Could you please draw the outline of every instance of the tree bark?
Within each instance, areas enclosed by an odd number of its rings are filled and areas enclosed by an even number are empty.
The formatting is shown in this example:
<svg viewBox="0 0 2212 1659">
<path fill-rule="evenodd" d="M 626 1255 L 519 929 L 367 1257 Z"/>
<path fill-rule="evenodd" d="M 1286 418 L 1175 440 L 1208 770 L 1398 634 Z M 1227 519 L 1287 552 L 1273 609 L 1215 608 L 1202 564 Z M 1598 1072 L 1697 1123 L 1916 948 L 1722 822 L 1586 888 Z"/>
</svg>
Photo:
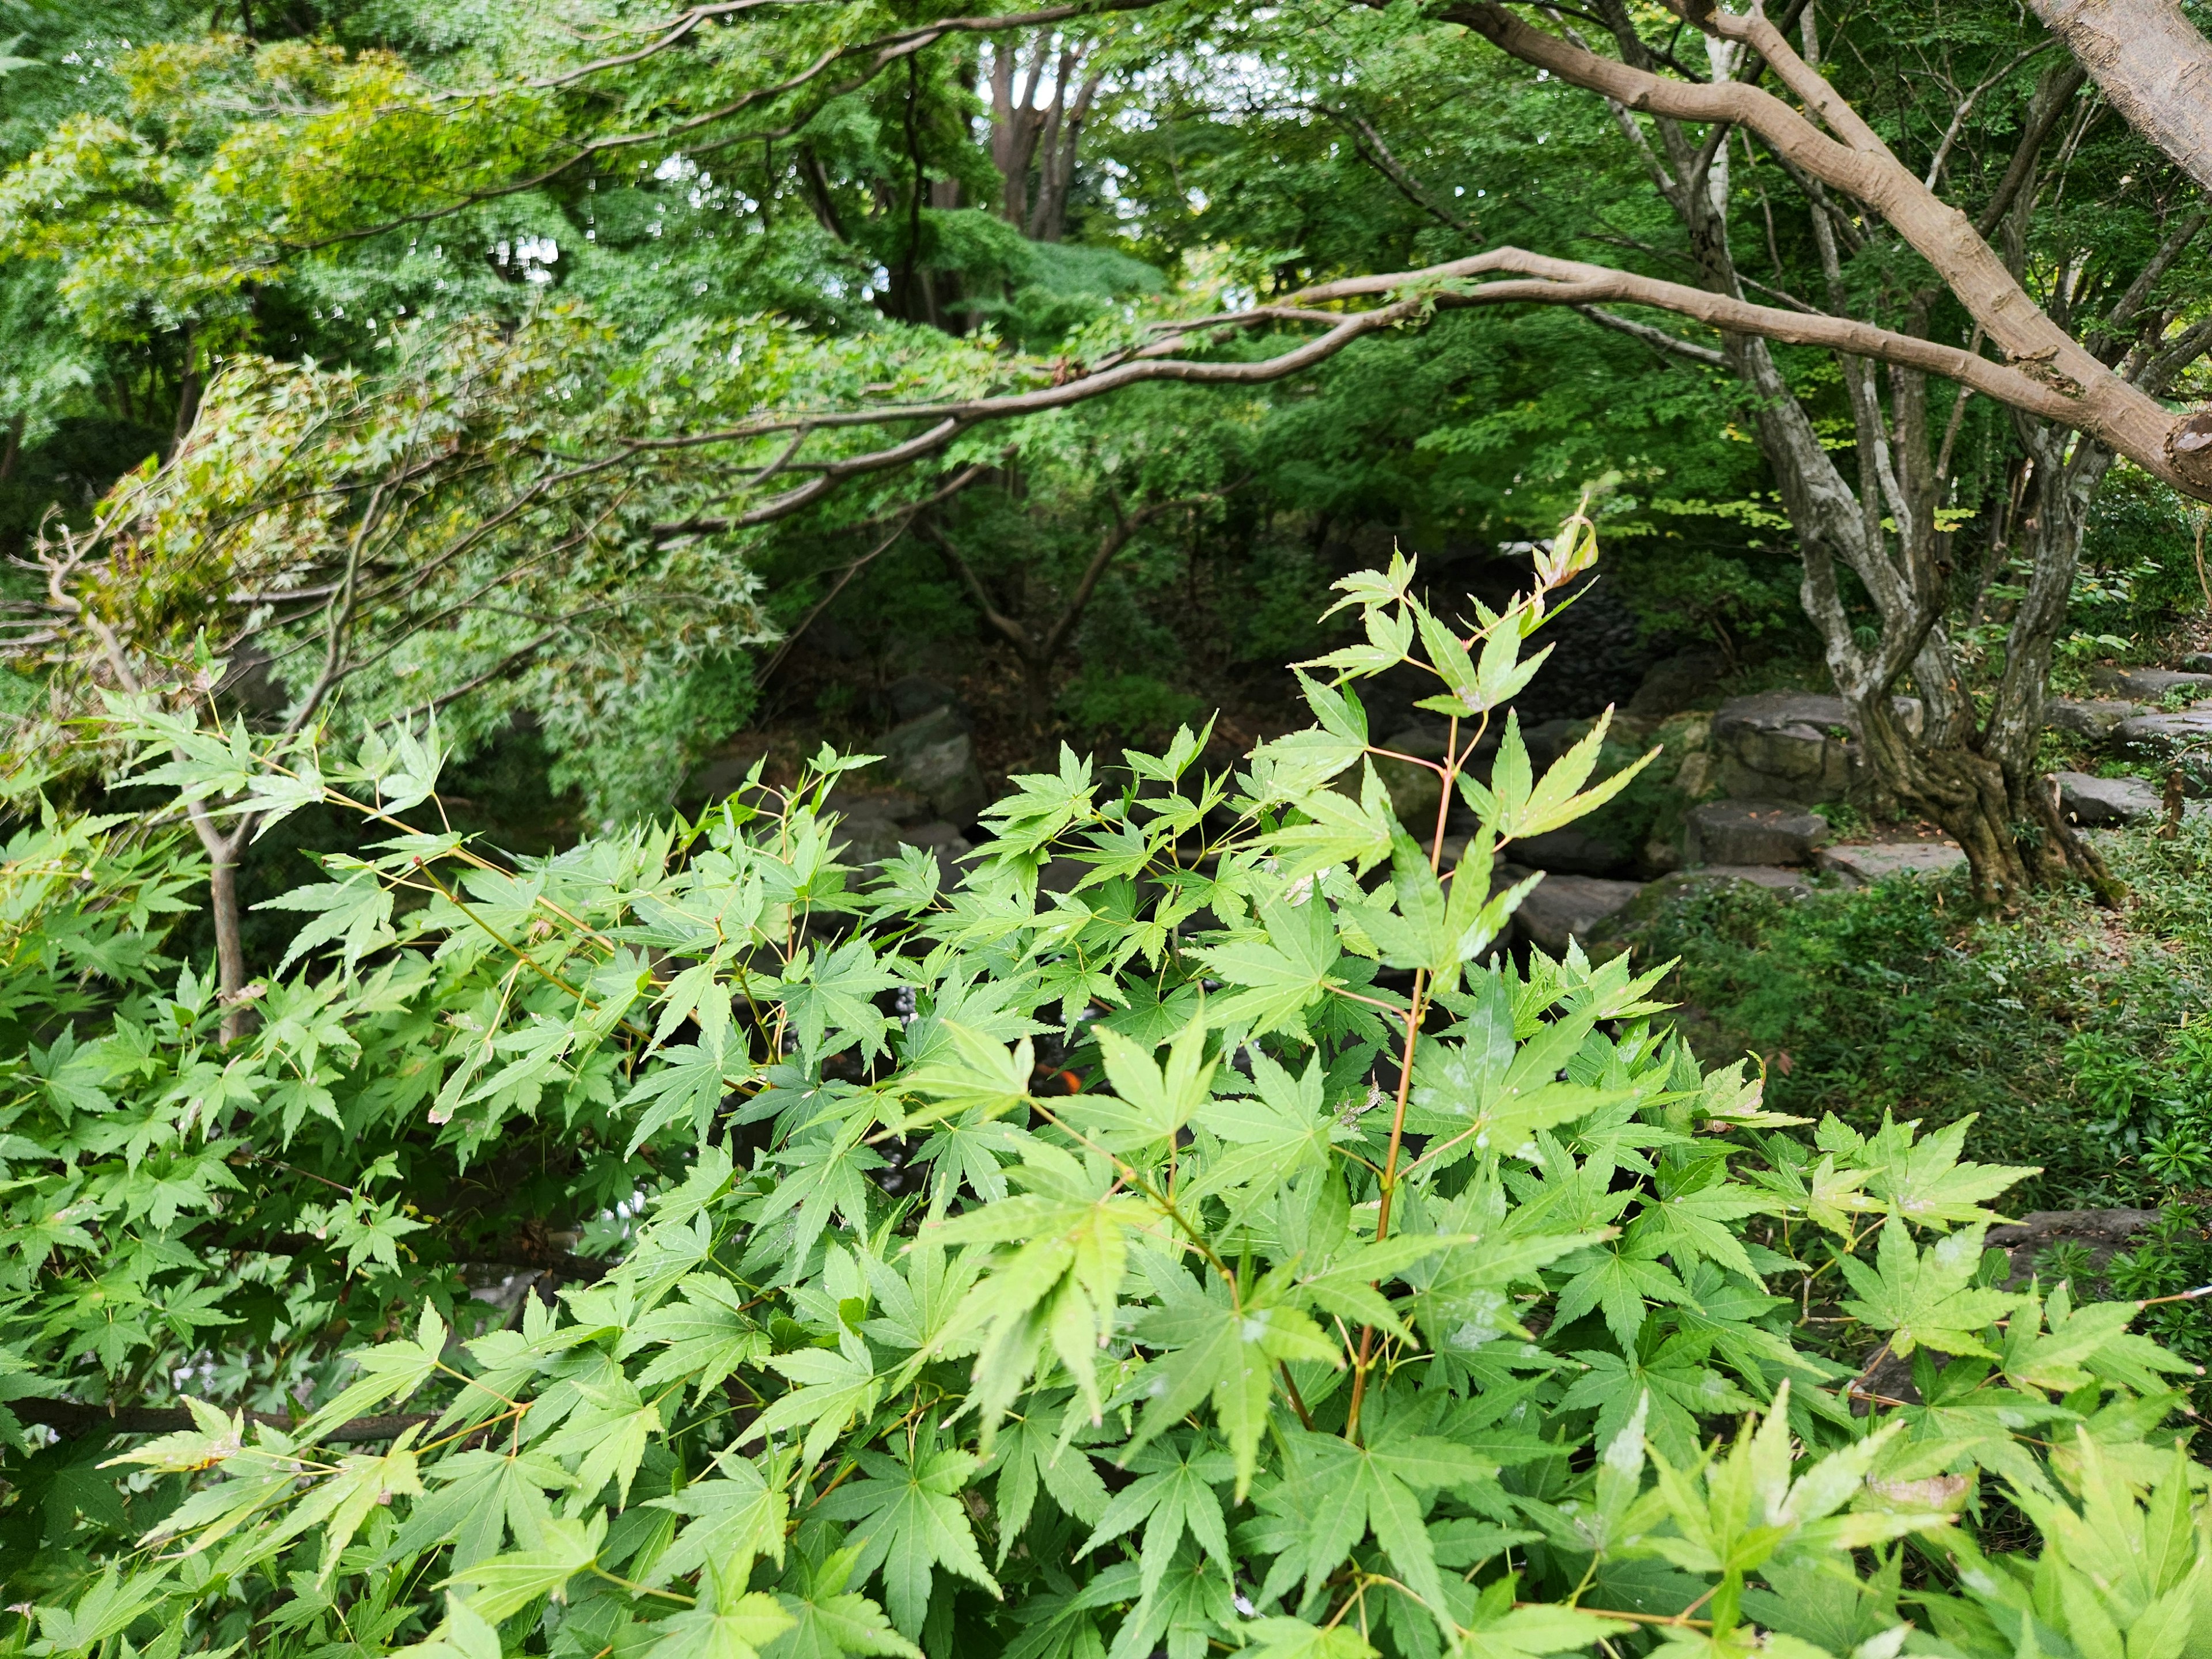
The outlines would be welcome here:
<svg viewBox="0 0 2212 1659">
<path fill-rule="evenodd" d="M 2116 109 L 2201 186 L 2212 191 L 2212 43 L 2191 23 L 2175 0 L 2028 0 L 2035 14 L 2068 47 Z"/>
</svg>

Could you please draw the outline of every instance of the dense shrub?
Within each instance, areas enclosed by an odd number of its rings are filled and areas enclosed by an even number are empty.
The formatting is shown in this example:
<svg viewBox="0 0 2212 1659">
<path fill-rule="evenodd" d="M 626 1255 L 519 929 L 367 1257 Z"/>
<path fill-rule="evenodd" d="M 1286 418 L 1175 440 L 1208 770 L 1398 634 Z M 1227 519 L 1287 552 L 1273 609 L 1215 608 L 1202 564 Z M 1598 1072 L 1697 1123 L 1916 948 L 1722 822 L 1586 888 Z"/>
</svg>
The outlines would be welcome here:
<svg viewBox="0 0 2212 1659">
<path fill-rule="evenodd" d="M 2212 1559 L 2168 1380 L 2191 1369 L 2129 1328 L 2141 1310 L 2007 1278 L 1981 1240 L 1995 1200 L 2029 1171 L 1963 1162 L 1963 1133 L 1778 1115 L 1741 1064 L 1706 1073 L 1625 961 L 1498 962 L 1492 945 L 1524 887 L 1492 892 L 1493 853 L 1602 805 L 1598 732 L 1536 779 L 1510 720 L 1486 787 L 1459 768 L 1520 684 L 1542 593 L 1464 631 L 1422 608 L 1404 564 L 1341 584 L 1365 634 L 1302 682 L 1318 722 L 1206 777 L 1189 731 L 1109 779 L 1070 753 L 992 809 L 996 836 L 957 884 L 911 848 L 856 883 L 823 805 L 846 763 L 825 750 L 802 782 L 508 868 L 427 817 L 437 757 L 417 735 L 338 764 L 305 739 L 257 752 L 149 702 L 124 716 L 155 781 L 212 801 L 362 811 L 387 839 L 276 902 L 304 924 L 228 1042 L 204 972 L 155 949 L 189 871 L 139 823 L 46 822 L 8 848 L 5 1066 L 7 1571 L 18 1652 L 616 1656 L 1011 1655 L 1015 1659 L 1531 1656 L 1587 1650 L 1833 1655 L 2200 1654 L 2212 1639 Z M 1443 772 L 1482 824 L 1453 867 L 1390 817 L 1352 683 L 1417 653 L 1454 727 Z M 1589 552 L 1573 524 L 1543 573 L 1556 584 Z M 1055 856 L 1091 866 L 1073 892 L 1039 888 Z"/>
</svg>

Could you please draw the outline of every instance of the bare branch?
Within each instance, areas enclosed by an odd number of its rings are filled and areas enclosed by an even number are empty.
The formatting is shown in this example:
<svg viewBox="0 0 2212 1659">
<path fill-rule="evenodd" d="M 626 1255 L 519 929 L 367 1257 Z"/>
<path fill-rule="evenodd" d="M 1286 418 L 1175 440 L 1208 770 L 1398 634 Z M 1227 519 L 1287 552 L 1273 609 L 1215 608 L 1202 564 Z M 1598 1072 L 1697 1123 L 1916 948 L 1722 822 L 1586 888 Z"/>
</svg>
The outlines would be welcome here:
<svg viewBox="0 0 2212 1659">
<path fill-rule="evenodd" d="M 1576 305 L 1571 309 L 1595 323 L 1638 340 L 1656 350 L 1715 368 L 1726 367 L 1727 359 L 1721 350 L 1684 340 L 1661 329 L 1620 316 L 1596 306 Z"/>
</svg>

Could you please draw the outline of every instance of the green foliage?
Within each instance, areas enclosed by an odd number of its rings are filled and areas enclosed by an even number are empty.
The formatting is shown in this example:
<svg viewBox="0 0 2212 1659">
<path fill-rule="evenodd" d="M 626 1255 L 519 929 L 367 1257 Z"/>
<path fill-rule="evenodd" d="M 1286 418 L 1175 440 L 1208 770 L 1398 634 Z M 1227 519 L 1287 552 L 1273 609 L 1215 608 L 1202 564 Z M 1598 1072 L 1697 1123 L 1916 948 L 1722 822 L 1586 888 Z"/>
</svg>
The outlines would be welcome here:
<svg viewBox="0 0 2212 1659">
<path fill-rule="evenodd" d="M 2026 1617 L 2051 1651 L 2197 1653 L 2212 1565 L 2195 1468 L 2166 1427 L 2186 1364 L 2130 1328 L 2138 1307 L 1999 1284 L 1979 1246 L 1995 1201 L 2027 1172 L 1962 1161 L 1963 1133 L 1824 1121 L 1808 1144 L 1740 1066 L 1705 1073 L 1626 963 L 1492 954 L 1522 888 L 1492 892 L 1493 856 L 1601 804 L 1622 781 L 1589 787 L 1601 732 L 1535 776 L 1511 722 L 1486 787 L 1461 769 L 1527 669 L 1545 594 L 1595 555 L 1585 520 L 1566 526 L 1531 599 L 1462 623 L 1427 611 L 1407 561 L 1338 584 L 1363 637 L 1300 680 L 1317 721 L 1210 775 L 1187 727 L 1160 752 L 1020 777 L 957 888 L 921 854 L 848 869 L 826 789 L 858 763 L 823 750 L 798 784 L 510 866 L 422 818 L 440 757 L 416 737 L 337 761 L 309 733 L 256 746 L 142 697 L 111 716 L 149 784 L 276 814 L 313 804 L 362 815 L 381 840 L 282 900 L 303 922 L 285 959 L 253 986 L 252 1029 L 225 1042 L 204 977 L 157 950 L 185 872 L 141 829 L 49 818 L 8 848 L 5 1088 L 4 1563 L 26 1652 L 595 1654 L 1197 1656 L 1214 1647 L 1352 1659 L 1671 1650 L 1840 1656 L 1906 1641 L 1901 1573 L 1952 1652 L 2006 1654 Z M 1354 683 L 1410 662 L 1432 677 L 1455 737 L 1437 770 L 1483 819 L 1455 867 L 1389 817 Z M 1916 1362 L 1922 1399 L 1855 1415 L 1849 1382 L 1875 1344 Z M 471 1263 L 551 1263 L 558 1295 L 471 1297 Z M 1983 1522 L 2021 1510 L 2044 1532 L 2039 1556 L 2015 1558 Z M 1073 892 L 1037 884 L 1056 856 L 1091 866 Z M 102 1416 L 173 1402 L 170 1422 Z"/>
</svg>

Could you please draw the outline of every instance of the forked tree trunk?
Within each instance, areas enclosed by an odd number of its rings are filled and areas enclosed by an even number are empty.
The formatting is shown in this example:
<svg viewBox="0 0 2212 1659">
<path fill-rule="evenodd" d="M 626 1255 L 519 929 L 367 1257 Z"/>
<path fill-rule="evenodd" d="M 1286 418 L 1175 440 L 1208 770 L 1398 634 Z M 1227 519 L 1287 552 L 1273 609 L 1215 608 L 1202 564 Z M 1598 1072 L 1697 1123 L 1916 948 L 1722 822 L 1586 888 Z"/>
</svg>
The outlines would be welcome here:
<svg viewBox="0 0 2212 1659">
<path fill-rule="evenodd" d="M 1931 720 L 1924 740 L 1913 739 L 1893 714 L 1889 685 L 1870 686 L 1853 702 L 1875 775 L 1899 800 L 1941 826 L 1966 852 L 1977 902 L 1991 908 L 2013 909 L 2034 889 L 2057 886 L 2072 876 L 2085 879 L 2101 902 L 2114 902 L 2124 891 L 2098 850 L 2064 819 L 2055 786 L 2037 765 L 2051 658 L 2076 574 L 2090 500 L 2112 459 L 2110 450 L 2067 434 L 2024 419 L 2014 428 L 2033 460 L 2020 546 L 2029 560 L 2030 577 L 2006 637 L 2006 662 L 1986 716 L 1978 726 L 1964 704 L 1943 729 Z"/>
</svg>

